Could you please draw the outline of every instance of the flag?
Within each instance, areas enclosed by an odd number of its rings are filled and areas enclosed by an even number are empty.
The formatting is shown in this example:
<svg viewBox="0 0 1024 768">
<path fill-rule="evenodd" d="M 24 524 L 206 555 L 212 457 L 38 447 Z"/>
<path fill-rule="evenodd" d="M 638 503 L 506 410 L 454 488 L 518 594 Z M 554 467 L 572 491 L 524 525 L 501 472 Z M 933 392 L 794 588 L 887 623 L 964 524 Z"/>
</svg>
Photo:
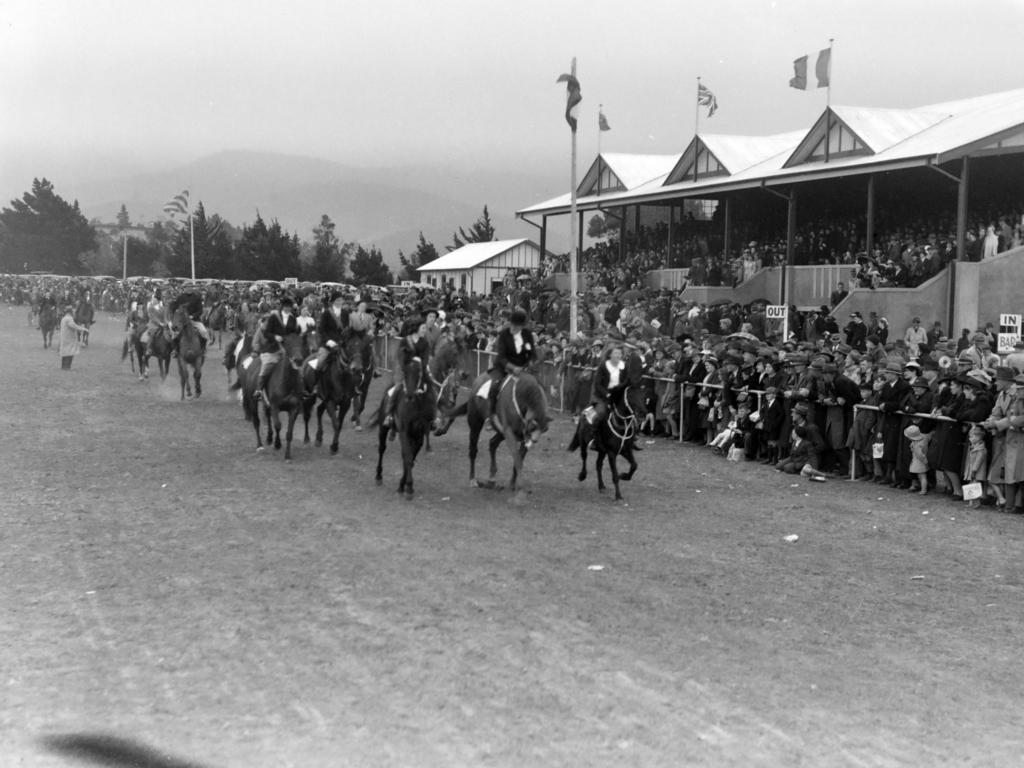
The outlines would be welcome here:
<svg viewBox="0 0 1024 768">
<path fill-rule="evenodd" d="M 789 86 L 801 90 L 805 90 L 807 85 L 807 70 L 808 56 L 805 55 L 793 61 L 794 73 L 794 77 L 789 80 Z"/>
<path fill-rule="evenodd" d="M 179 214 L 184 215 L 188 213 L 189 209 L 188 190 L 184 190 L 181 194 L 177 195 L 165 204 L 162 210 L 172 218 Z"/>
<path fill-rule="evenodd" d="M 605 116 L 604 117 L 603 111 L 599 111 L 598 123 L 600 131 L 609 131 L 610 127 Z"/>
<path fill-rule="evenodd" d="M 567 82 L 567 102 L 565 114 L 566 120 L 574 133 L 577 129 L 578 104 L 582 101 L 580 84 L 575 75 L 575 60 L 573 60 L 572 74 L 564 74 L 560 75 L 556 82 Z"/>
<path fill-rule="evenodd" d="M 815 73 L 817 80 L 817 87 L 828 87 L 830 83 L 830 70 L 831 48 L 827 48 L 820 51 L 816 62 Z"/>
<path fill-rule="evenodd" d="M 702 84 L 699 83 L 697 101 L 699 105 L 709 107 L 708 117 L 712 117 L 717 109 L 717 99 L 711 91 Z"/>
</svg>

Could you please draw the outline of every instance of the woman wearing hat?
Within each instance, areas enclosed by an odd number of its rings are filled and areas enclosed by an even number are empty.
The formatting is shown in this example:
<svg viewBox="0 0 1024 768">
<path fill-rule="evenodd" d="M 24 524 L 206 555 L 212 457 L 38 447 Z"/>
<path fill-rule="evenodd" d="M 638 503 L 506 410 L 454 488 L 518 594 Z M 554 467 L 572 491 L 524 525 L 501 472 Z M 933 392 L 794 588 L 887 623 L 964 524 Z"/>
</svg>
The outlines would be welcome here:
<svg viewBox="0 0 1024 768">
<path fill-rule="evenodd" d="M 77 324 L 74 319 L 74 307 L 69 304 L 64 307 L 64 313 L 60 323 L 60 328 L 58 344 L 58 351 L 61 358 L 61 370 L 71 370 L 73 358 L 80 350 L 78 332 L 88 331 L 88 327 Z"/>
<path fill-rule="evenodd" d="M 403 324 L 396 353 L 393 386 L 387 391 L 383 410 L 384 416 L 383 425 L 389 427 L 394 425 L 394 412 L 397 401 L 395 395 L 400 385 L 404 383 L 404 369 L 412 359 L 418 357 L 421 362 L 424 371 L 428 370 L 430 351 L 430 343 L 426 336 L 427 332 L 427 322 L 421 317 L 417 316 L 406 320 Z"/>
<path fill-rule="evenodd" d="M 299 335 L 299 327 L 294 311 L 294 302 L 292 298 L 286 295 L 280 299 L 280 308 L 271 312 L 267 319 L 263 334 L 263 338 L 260 357 L 261 365 L 257 388 L 257 392 L 266 400 L 265 388 L 275 364 L 282 359 L 282 349 L 281 344 L 286 336 Z"/>
<path fill-rule="evenodd" d="M 1024 374 L 1016 374 L 1011 388 L 1013 399 L 1007 415 L 1008 424 L 1005 440 L 1004 469 L 1004 489 L 1007 508 L 1012 508 L 1015 513 L 1024 513 L 1024 451 Z"/>
<path fill-rule="evenodd" d="M 910 391 L 910 386 L 902 376 L 903 367 L 899 359 L 890 359 L 882 370 L 883 382 L 878 393 L 878 405 L 882 414 L 878 428 L 884 448 L 882 459 L 882 482 L 896 486 L 901 480 L 895 476 L 899 448 L 902 432 L 900 409 L 904 399 Z"/>
<path fill-rule="evenodd" d="M 1009 414 L 1015 397 L 1010 387 L 1014 384 L 1015 369 L 1002 366 L 995 368 L 995 378 L 994 385 L 996 394 L 991 412 L 986 420 L 981 424 L 991 435 L 991 444 L 989 452 L 989 469 L 987 478 L 996 496 L 996 504 L 1000 507 L 1006 506 L 1006 495 L 1004 487 L 1005 455 L 1006 439 L 1009 426 Z"/>
</svg>

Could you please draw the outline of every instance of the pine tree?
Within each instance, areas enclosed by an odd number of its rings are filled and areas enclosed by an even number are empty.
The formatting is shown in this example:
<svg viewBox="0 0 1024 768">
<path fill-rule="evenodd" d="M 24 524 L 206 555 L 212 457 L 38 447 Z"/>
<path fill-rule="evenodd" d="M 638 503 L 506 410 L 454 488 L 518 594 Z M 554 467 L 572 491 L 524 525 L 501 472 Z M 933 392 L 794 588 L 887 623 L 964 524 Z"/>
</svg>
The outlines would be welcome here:
<svg viewBox="0 0 1024 768">
<path fill-rule="evenodd" d="M 125 204 L 122 203 L 120 210 L 117 215 L 117 224 L 119 229 L 124 230 L 131 226 L 131 222 Z"/>
<path fill-rule="evenodd" d="M 495 240 L 495 231 L 490 219 L 487 206 L 485 203 L 482 215 L 472 224 L 468 233 L 461 226 L 458 232 L 453 234 L 453 245 L 446 247 L 448 251 L 456 250 L 466 244 L 480 242 L 487 242 Z"/>
<path fill-rule="evenodd" d="M 358 285 L 370 284 L 375 285 L 388 285 L 394 282 L 393 274 L 384 262 L 382 253 L 373 245 L 368 252 L 362 245 L 359 245 L 350 265 L 353 281 Z"/>
<path fill-rule="evenodd" d="M 82 270 L 80 256 L 98 247 L 95 229 L 81 213 L 77 200 L 70 204 L 57 195 L 51 182 L 44 178 L 33 180 L 31 191 L 24 193 L 21 200 L 11 200 L 11 206 L 0 211 L 0 272 L 20 273 L 26 269 L 31 270 L 44 270 L 67 274 L 76 274 Z"/>
<path fill-rule="evenodd" d="M 419 232 L 419 241 L 415 250 L 408 260 L 400 250 L 399 259 L 403 269 L 401 279 L 419 282 L 421 278 L 416 270 L 438 258 L 438 252 L 433 243 L 426 241 L 422 231 Z"/>
<path fill-rule="evenodd" d="M 345 270 L 345 253 L 335 232 L 335 224 L 328 215 L 322 214 L 320 226 L 314 229 L 314 254 L 306 273 L 311 279 L 323 282 L 340 282 L 344 280 Z"/>
</svg>

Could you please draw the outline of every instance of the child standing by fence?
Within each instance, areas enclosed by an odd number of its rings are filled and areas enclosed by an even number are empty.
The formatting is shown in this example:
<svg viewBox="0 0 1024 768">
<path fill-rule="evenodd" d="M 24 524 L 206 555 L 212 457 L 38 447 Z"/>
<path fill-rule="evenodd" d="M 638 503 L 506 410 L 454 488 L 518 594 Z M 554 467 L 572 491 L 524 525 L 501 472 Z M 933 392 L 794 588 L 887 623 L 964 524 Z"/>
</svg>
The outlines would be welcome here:
<svg viewBox="0 0 1024 768">
<path fill-rule="evenodd" d="M 918 425 L 911 425 L 904 430 L 904 435 L 909 441 L 911 457 L 909 472 L 918 479 L 911 486 L 910 491 L 917 491 L 922 495 L 927 494 L 928 490 L 927 474 L 929 467 L 927 457 L 930 434 L 922 433 Z"/>
</svg>

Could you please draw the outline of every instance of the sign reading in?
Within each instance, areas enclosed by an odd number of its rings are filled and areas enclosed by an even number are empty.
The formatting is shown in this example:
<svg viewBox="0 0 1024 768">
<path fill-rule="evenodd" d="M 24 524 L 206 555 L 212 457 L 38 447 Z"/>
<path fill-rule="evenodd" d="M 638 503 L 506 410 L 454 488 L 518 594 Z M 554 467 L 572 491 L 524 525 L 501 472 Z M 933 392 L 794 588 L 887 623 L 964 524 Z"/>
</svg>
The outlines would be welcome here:
<svg viewBox="0 0 1024 768">
<path fill-rule="evenodd" d="M 1013 351 L 1014 345 L 1021 337 L 1021 314 L 1000 314 L 999 331 L 997 338 L 997 354 L 1008 354 Z"/>
</svg>

